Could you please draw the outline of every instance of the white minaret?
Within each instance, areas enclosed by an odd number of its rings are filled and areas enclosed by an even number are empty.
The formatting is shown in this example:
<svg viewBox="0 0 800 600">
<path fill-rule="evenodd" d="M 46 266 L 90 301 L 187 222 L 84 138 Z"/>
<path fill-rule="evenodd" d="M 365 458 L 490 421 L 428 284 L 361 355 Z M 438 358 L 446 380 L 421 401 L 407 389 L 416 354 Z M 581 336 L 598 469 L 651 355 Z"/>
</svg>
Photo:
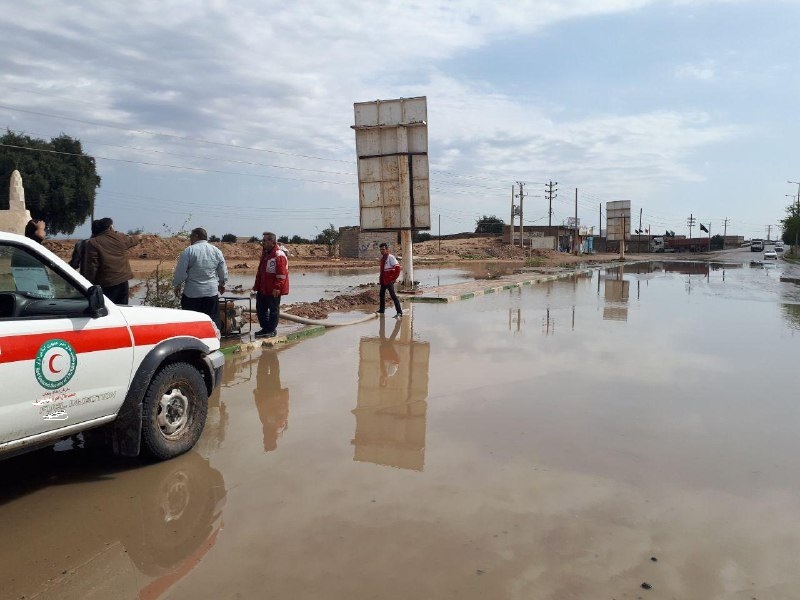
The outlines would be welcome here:
<svg viewBox="0 0 800 600">
<path fill-rule="evenodd" d="M 9 210 L 0 210 L 0 230 L 24 235 L 25 226 L 31 218 L 30 212 L 26 209 L 24 189 L 21 175 L 18 170 L 14 170 L 10 178 L 9 193 Z"/>
</svg>

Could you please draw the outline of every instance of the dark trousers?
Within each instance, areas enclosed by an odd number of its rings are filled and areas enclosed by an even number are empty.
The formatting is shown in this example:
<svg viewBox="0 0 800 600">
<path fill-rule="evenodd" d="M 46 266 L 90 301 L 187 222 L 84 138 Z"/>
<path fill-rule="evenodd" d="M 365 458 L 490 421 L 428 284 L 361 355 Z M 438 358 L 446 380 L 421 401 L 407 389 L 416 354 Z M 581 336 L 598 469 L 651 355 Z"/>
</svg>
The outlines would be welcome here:
<svg viewBox="0 0 800 600">
<path fill-rule="evenodd" d="M 279 308 L 281 296 L 276 297 L 258 292 L 256 298 L 256 310 L 259 323 L 261 329 L 269 333 L 276 331 L 279 318 Z"/>
<path fill-rule="evenodd" d="M 219 304 L 218 296 L 192 298 L 184 294 L 181 298 L 181 308 L 184 310 L 190 310 L 202 313 L 208 315 L 217 326 L 220 327 Z"/>
<path fill-rule="evenodd" d="M 383 313 L 385 310 L 385 292 L 388 290 L 390 296 L 394 304 L 394 306 L 398 314 L 402 314 L 402 309 L 398 298 L 394 288 L 394 282 L 386 284 L 381 284 L 380 291 L 380 305 L 379 312 Z"/>
<path fill-rule="evenodd" d="M 129 305 L 129 284 L 127 280 L 125 282 L 115 285 L 102 288 L 104 295 L 117 305 Z"/>
</svg>

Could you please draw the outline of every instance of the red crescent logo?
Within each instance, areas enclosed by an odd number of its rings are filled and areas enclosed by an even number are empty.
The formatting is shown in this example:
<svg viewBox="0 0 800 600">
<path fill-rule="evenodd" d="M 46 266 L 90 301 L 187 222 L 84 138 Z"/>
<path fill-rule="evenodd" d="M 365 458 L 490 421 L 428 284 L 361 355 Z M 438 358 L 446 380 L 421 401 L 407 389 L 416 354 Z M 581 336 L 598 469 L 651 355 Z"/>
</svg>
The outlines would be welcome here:
<svg viewBox="0 0 800 600">
<path fill-rule="evenodd" d="M 60 354 L 53 354 L 50 358 L 48 362 L 48 365 L 51 372 L 55 373 L 59 373 L 62 371 L 54 368 L 53 361 L 57 358 L 61 356 Z"/>
</svg>

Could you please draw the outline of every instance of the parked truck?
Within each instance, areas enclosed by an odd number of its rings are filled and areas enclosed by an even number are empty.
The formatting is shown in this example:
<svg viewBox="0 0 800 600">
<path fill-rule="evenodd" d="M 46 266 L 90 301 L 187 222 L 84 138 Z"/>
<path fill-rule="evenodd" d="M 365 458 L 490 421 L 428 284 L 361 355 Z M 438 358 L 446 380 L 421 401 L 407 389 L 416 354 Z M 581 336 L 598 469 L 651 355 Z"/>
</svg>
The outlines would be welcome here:
<svg viewBox="0 0 800 600">
<path fill-rule="evenodd" d="M 219 332 L 209 317 L 197 312 L 138 306 L 118 306 L 105 298 L 100 287 L 89 282 L 49 250 L 23 236 L 0 232 L 0 423 L 0 459 L 54 443 L 79 433 L 89 434 L 120 456 L 135 456 L 143 452 L 156 459 L 166 459 L 190 450 L 201 435 L 206 417 L 208 396 L 219 384 L 225 358 L 220 351 Z"/>
</svg>

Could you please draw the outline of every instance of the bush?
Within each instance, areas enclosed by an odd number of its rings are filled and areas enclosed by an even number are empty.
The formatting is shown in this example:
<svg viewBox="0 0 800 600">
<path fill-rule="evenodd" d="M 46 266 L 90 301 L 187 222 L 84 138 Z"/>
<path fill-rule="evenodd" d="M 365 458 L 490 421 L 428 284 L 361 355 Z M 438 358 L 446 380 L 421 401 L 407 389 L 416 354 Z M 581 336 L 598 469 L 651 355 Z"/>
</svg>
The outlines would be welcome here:
<svg viewBox="0 0 800 600">
<path fill-rule="evenodd" d="M 221 241 L 219 237 L 215 235 L 211 235 L 209 238 L 208 242 L 219 242 Z"/>
<path fill-rule="evenodd" d="M 287 236 L 288 235 L 278 236 L 277 241 L 280 243 L 289 243 L 289 237 Z"/>
<path fill-rule="evenodd" d="M 261 241 L 261 239 L 256 236 L 252 236 L 248 239 L 248 243 L 260 243 Z"/>
<path fill-rule="evenodd" d="M 414 235 L 413 240 L 416 243 L 428 241 L 432 239 L 433 237 L 432 235 L 426 232 L 419 232 Z"/>
<path fill-rule="evenodd" d="M 298 235 L 295 235 L 291 237 L 290 242 L 292 244 L 310 244 L 311 240 L 302 237 Z"/>
<path fill-rule="evenodd" d="M 174 294 L 174 289 L 172 285 L 172 273 L 166 269 L 162 268 L 160 261 L 156 268 L 147 278 L 144 282 L 145 288 L 145 296 L 143 300 L 143 305 L 171 308 L 181 308 L 180 298 Z"/>
<path fill-rule="evenodd" d="M 221 241 L 224 243 L 235 243 L 237 240 L 237 236 L 231 233 L 227 233 L 222 236 Z"/>
</svg>

